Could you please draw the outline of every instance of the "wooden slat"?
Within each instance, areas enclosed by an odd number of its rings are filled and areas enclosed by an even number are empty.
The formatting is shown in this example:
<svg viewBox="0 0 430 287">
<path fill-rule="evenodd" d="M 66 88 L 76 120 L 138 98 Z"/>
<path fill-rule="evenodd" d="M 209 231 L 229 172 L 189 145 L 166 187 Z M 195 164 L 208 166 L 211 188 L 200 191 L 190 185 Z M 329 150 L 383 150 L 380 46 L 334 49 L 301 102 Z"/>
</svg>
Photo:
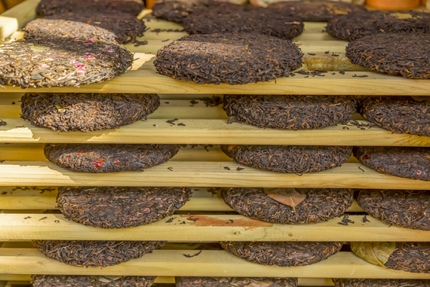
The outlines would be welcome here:
<svg viewBox="0 0 430 287">
<path fill-rule="evenodd" d="M 430 190 L 430 181 L 413 180 L 382 174 L 372 170 L 358 163 L 345 163 L 340 167 L 322 172 L 299 175 L 257 170 L 231 162 L 172 161 L 147 169 L 143 172 L 128 172 L 93 174 L 75 172 L 60 168 L 51 163 L 34 161 L 34 162 L 21 161 L 17 162 L 6 162 L 0 163 L 0 186 L 125 186 L 160 186 L 161 182 L 163 186 L 216 187 L 267 187 L 326 188 L 365 188 Z"/>
<path fill-rule="evenodd" d="M 238 215 L 223 215 L 177 214 L 151 224 L 137 227 L 122 229 L 103 229 L 87 226 L 67 220 L 60 214 L 0 214 L 0 225 L 1 229 L 0 240 L 86 240 L 165 240 L 171 242 L 203 242 L 226 241 L 343 241 L 347 242 L 356 241 L 414 241 L 425 242 L 430 240 L 430 233 L 426 231 L 394 227 L 390 227 L 376 219 L 367 217 L 370 222 L 363 223 L 363 215 L 352 215 L 348 217 L 352 222 L 346 226 L 339 224 L 343 217 L 336 218 L 322 223 L 298 225 L 283 225 L 264 222 L 251 219 Z"/>
<path fill-rule="evenodd" d="M 157 250 L 140 258 L 116 266 L 100 268 L 89 268 L 73 267 L 47 258 L 35 249 L 6 249 L 0 251 L 0 273 L 15 274 L 24 274 L 30 271 L 34 274 L 44 274 L 97 275 L 125 275 L 190 276 L 235 276 L 242 277 L 252 275 L 258 277 L 295 277 L 318 278 L 360 278 L 364 276 L 370 278 L 430 279 L 430 274 L 411 273 L 387 269 L 379 266 L 372 265 L 348 252 L 338 253 L 323 261 L 313 265 L 289 268 L 259 265 L 247 262 L 224 251 L 205 250 L 197 256 L 190 258 L 185 257 L 184 254 L 189 254 L 189 250 Z"/>
<path fill-rule="evenodd" d="M 0 143 L 121 143 L 125 144 L 129 143 L 188 144 L 242 144 L 269 145 L 319 145 L 392 146 L 430 146 L 430 137 L 404 134 L 395 134 L 377 127 L 359 127 L 351 122 L 346 125 L 339 125 L 322 129 L 314 130 L 287 131 L 274 129 L 265 129 L 238 123 L 228 124 L 225 119 L 180 119 L 175 123 L 181 123 L 186 126 L 169 124 L 165 119 L 150 119 L 136 122 L 118 129 L 97 131 L 88 133 L 76 132 L 56 132 L 49 129 L 35 127 L 22 119 L 12 118 L 2 118 L 7 124 L 0 127 Z M 368 125 L 368 121 L 359 121 L 360 124 Z"/>
<path fill-rule="evenodd" d="M 36 17 L 36 13 L 35 8 L 40 0 L 27 0 L 21 3 L 1 14 L 0 19 L 0 41 L 4 41 L 8 37 L 12 35 L 16 30 L 24 26 L 28 22 Z"/>
</svg>

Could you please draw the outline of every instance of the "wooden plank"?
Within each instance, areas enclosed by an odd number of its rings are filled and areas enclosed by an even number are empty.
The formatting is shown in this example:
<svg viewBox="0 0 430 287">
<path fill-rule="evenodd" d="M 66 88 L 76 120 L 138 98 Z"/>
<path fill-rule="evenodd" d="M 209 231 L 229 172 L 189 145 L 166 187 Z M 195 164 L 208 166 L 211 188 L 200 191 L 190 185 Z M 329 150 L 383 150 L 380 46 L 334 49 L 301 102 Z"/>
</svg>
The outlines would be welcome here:
<svg viewBox="0 0 430 287">
<path fill-rule="evenodd" d="M 335 218 L 326 222 L 314 224 L 292 225 L 274 224 L 250 219 L 240 215 L 176 214 L 154 223 L 137 227 L 122 229 L 104 229 L 87 226 L 67 220 L 60 214 L 0 214 L 0 225 L 1 229 L 0 240 L 6 241 L 11 240 L 139 240 L 145 241 L 159 240 L 173 242 L 203 242 L 226 241 L 343 241 L 347 242 L 358 241 L 389 241 L 406 242 L 410 241 L 425 242 L 430 241 L 430 232 L 389 226 L 373 218 L 367 217 L 370 222 L 362 223 L 363 215 L 350 215 L 349 218 L 352 222 L 346 226 L 339 224 L 343 217 Z"/>
<path fill-rule="evenodd" d="M 16 30 L 21 28 L 28 22 L 36 18 L 36 13 L 35 9 L 37 5 L 40 0 L 26 0 L 1 14 L 0 27 L 0 37 L 1 35 L 0 41 L 4 41 L 8 37 L 12 35 Z M 5 18 L 9 18 L 9 21 L 5 21 L 4 22 Z"/>
<path fill-rule="evenodd" d="M 10 162 L 6 161 L 0 164 L 0 186 L 117 186 L 160 186 L 160 182 L 165 186 L 214 187 L 262 187 L 271 188 L 284 187 L 307 188 L 339 188 L 402 189 L 430 190 L 430 182 L 403 178 L 382 174 L 368 168 L 358 163 L 345 163 L 340 167 L 317 173 L 299 175 L 257 170 L 252 168 L 243 166 L 233 162 L 172 161 L 147 169 L 143 172 L 127 172 L 94 174 L 75 172 L 61 168 L 49 162 L 29 161 Z M 228 171 L 225 167 L 229 167 Z"/>
<path fill-rule="evenodd" d="M 34 274 L 45 274 L 96 275 L 117 275 L 130 276 L 134 275 L 149 276 L 231 276 L 243 277 L 251 275 L 258 277 L 295 277 L 318 278 L 360 278 L 364 277 L 371 278 L 430 279 L 430 274 L 405 272 L 388 269 L 370 264 L 348 252 L 340 252 L 321 262 L 312 265 L 297 267 L 280 267 L 259 265 L 247 262 L 224 251 L 205 250 L 197 256 L 190 258 L 183 256 L 190 251 L 178 250 L 157 250 L 138 259 L 132 260 L 115 266 L 100 268 L 86 268 L 70 266 L 47 258 L 35 249 L 8 249 L 0 251 L 0 273 L 15 274 L 24 274 L 30 271 Z"/>
<path fill-rule="evenodd" d="M 326 145 L 373 146 L 430 146 L 430 137 L 404 134 L 395 134 L 377 127 L 370 127 L 367 121 L 359 121 L 360 127 L 351 122 L 346 125 L 341 125 L 315 130 L 290 131 L 273 129 L 265 129 L 238 123 L 228 124 L 225 119 L 180 119 L 176 122 L 186 125 L 171 125 L 164 119 L 149 119 L 145 121 L 140 121 L 117 129 L 97 131 L 88 133 L 76 132 L 57 132 L 49 129 L 35 127 L 22 119 L 12 118 L 2 118 L 7 124 L 0 127 L 0 143 L 114 143 L 131 144 L 146 143 L 169 144 L 244 144 L 267 145 Z M 170 119 L 174 118 L 173 114 Z"/>
</svg>

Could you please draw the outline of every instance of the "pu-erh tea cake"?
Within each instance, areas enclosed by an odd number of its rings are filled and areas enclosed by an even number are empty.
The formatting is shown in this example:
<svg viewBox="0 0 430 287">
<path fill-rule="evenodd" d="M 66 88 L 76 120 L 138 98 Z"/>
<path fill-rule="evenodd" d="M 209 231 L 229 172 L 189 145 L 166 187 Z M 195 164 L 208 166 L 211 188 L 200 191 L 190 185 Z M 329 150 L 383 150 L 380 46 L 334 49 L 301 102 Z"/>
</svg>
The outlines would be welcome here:
<svg viewBox="0 0 430 287">
<path fill-rule="evenodd" d="M 95 287 L 150 287 L 154 281 L 156 277 L 130 276 L 83 276 L 61 275 L 31 275 L 31 282 L 34 287 L 90 287 L 88 286 Z"/>
<path fill-rule="evenodd" d="M 286 267 L 297 266 L 303 266 L 313 264 L 324 260 L 340 251 L 343 243 L 339 242 L 221 242 L 222 247 L 227 251 L 232 254 L 247 261 L 264 265 L 273 265 Z"/>
<path fill-rule="evenodd" d="M 416 179 L 427 181 L 430 181 L 430 148 L 426 147 L 354 147 L 354 156 L 363 164 L 379 172 L 405 178 Z"/>
<path fill-rule="evenodd" d="M 297 278 L 263 278 L 257 277 L 253 278 L 233 277 L 176 277 L 176 287 L 232 287 L 230 286 L 239 287 L 258 287 L 262 286 L 267 287 L 297 287 L 298 282 Z"/>
<path fill-rule="evenodd" d="M 421 273 L 430 273 L 430 242 L 355 242 L 351 242 L 350 245 L 352 251 L 359 257 L 372 264 L 391 269 L 400 270 L 408 272 Z"/>
<path fill-rule="evenodd" d="M 221 150 L 235 161 L 241 164 L 258 169 L 287 173 L 295 173 L 300 174 L 305 173 L 318 172 L 337 167 L 348 160 L 352 152 L 352 147 L 342 146 L 291 146 L 275 145 L 271 146 L 259 145 L 222 145 Z"/>
<path fill-rule="evenodd" d="M 396 133 L 404 133 L 425 136 L 430 136 L 430 98 L 426 97 L 416 97 L 402 96 L 388 97 L 365 97 L 360 104 L 360 113 L 369 121 L 383 128 Z"/>
<path fill-rule="evenodd" d="M 61 13 L 80 12 L 87 12 L 89 11 L 109 13 L 122 12 L 129 13 L 135 15 L 139 14 L 144 8 L 144 4 L 142 0 L 88 0 L 84 1 L 80 0 L 41 0 L 38 4 L 36 11 L 37 15 L 44 16 L 49 15 L 53 15 Z"/>
<path fill-rule="evenodd" d="M 57 196 L 57 203 L 60 210 L 66 218 L 82 224 L 92 226 L 104 228 L 120 228 L 136 226 L 152 223 L 171 215 L 182 207 L 191 198 L 191 190 L 188 188 L 172 187 L 60 187 Z"/>
<path fill-rule="evenodd" d="M 338 1 L 310 0 L 303 0 L 301 1 L 292 1 L 280 2 L 269 5 L 267 9 L 272 9 L 276 12 L 282 14 L 288 14 L 293 15 L 300 18 L 304 21 L 326 22 L 335 15 L 342 15 L 347 14 L 354 11 L 366 11 L 365 7 L 362 5 L 358 5 L 353 3 L 349 3 Z"/>
<path fill-rule="evenodd" d="M 363 210 L 372 216 L 388 224 L 408 228 L 430 231 L 430 191 L 399 190 L 361 190 L 358 195 L 357 200 L 358 203 Z"/>
<path fill-rule="evenodd" d="M 352 119 L 352 115 L 356 112 L 356 101 L 354 97 L 336 96 L 319 96 L 293 95 L 289 96 L 281 95 L 224 95 L 223 107 L 227 114 L 232 120 L 263 128 L 271 128 L 292 130 L 315 129 L 338 125 L 339 124 L 345 124 Z"/>
<path fill-rule="evenodd" d="M 188 16 L 196 9 L 205 7 L 209 9 L 213 5 L 222 5 L 225 3 L 215 3 L 218 1 L 212 0 L 157 0 L 152 9 L 152 14 L 157 18 L 179 23 Z"/>
<path fill-rule="evenodd" d="M 273 36 L 285 39 L 291 39 L 299 35 L 303 32 L 304 24 L 299 18 L 267 9 L 263 8 L 244 5 L 236 5 L 232 4 L 227 6 L 222 5 L 205 9 L 199 9 L 184 19 L 182 23 L 186 32 L 190 34 L 236 33 L 240 32 L 247 33 L 260 33 L 266 35 Z"/>
<path fill-rule="evenodd" d="M 428 287 L 430 282 L 428 280 L 400 279 L 347 279 L 344 278 L 340 279 L 334 279 L 334 287 Z"/>
<path fill-rule="evenodd" d="M 53 130 L 66 132 L 73 131 L 78 131 L 87 132 L 108 129 L 118 128 L 146 118 L 150 114 L 154 112 L 160 105 L 160 101 L 158 95 L 152 94 L 99 94 L 77 93 L 26 93 L 21 100 L 21 108 L 22 112 L 21 117 L 35 126 L 49 128 Z"/>
<path fill-rule="evenodd" d="M 201 84 L 211 83 L 216 84 L 224 83 L 233 84 L 243 84 L 262 81 L 269 81 L 286 76 L 293 70 L 301 67 L 303 54 L 298 47 L 289 40 L 255 33 L 217 33 L 215 34 L 196 34 L 183 37 L 159 49 L 154 64 L 158 73 L 180 80 L 191 81 Z"/>
<path fill-rule="evenodd" d="M 374 11 L 355 11 L 345 15 L 338 15 L 334 17 L 329 21 L 326 29 L 329 34 L 338 39 L 346 40 L 350 41 L 358 39 L 365 36 L 384 33 L 430 33 L 430 13 L 415 11 L 406 11 L 402 12 L 396 11 L 384 11 L 376 10 Z M 410 36 L 404 35 L 405 39 Z"/>
<path fill-rule="evenodd" d="M 406 78 L 417 79 L 430 79 L 430 34 L 420 33 L 410 33 L 406 35 L 399 33 L 383 33 L 363 37 L 353 41 L 349 42 L 346 48 L 346 55 L 350 60 L 353 63 L 374 71 L 392 75 L 398 75 Z"/>
<path fill-rule="evenodd" d="M 56 241 L 42 240 L 37 240 L 32 242 L 44 255 L 48 257 L 72 266 L 97 267 L 103 267 L 116 265 L 133 259 L 139 258 L 148 253 L 150 253 L 154 250 L 163 246 L 165 242 L 159 241 L 64 241 L 60 240 Z"/>
<path fill-rule="evenodd" d="M 140 144 L 51 144 L 47 144 L 44 149 L 45 155 L 48 160 L 61 167 L 75 171 L 94 173 L 116 172 L 123 171 L 139 171 L 166 162 L 175 155 L 179 151 L 180 145 Z"/>
<path fill-rule="evenodd" d="M 93 38 L 87 36 L 90 31 L 95 29 L 108 31 L 112 33 L 116 36 L 116 40 L 120 43 L 135 42 L 137 37 L 142 36 L 146 29 L 144 22 L 131 14 L 121 12 L 109 13 L 110 14 L 91 11 L 78 11 L 80 12 L 57 14 L 34 20 L 27 24 L 24 30 L 26 39 L 34 38 L 41 39 L 53 39 L 60 37 L 66 40 L 76 37 L 91 39 Z M 76 26 L 76 30 L 72 29 Z"/>
<path fill-rule="evenodd" d="M 349 208 L 353 201 L 353 190 L 347 189 L 298 189 L 278 188 L 272 189 L 264 188 L 225 188 L 221 190 L 221 195 L 225 202 L 233 209 L 240 214 L 251 218 L 268 222 L 283 224 L 302 224 L 323 222 L 342 215 Z"/>
<path fill-rule="evenodd" d="M 0 85 L 6 85 L 19 86 L 23 88 L 52 87 L 60 87 L 67 86 L 78 87 L 82 85 L 101 82 L 109 80 L 124 73 L 131 67 L 133 60 L 133 54 L 120 45 L 109 42 L 99 41 L 90 40 L 51 41 L 47 41 L 42 44 L 36 44 L 26 41 L 17 41 L 0 45 L 0 61 L 2 64 L 0 67 Z"/>
</svg>

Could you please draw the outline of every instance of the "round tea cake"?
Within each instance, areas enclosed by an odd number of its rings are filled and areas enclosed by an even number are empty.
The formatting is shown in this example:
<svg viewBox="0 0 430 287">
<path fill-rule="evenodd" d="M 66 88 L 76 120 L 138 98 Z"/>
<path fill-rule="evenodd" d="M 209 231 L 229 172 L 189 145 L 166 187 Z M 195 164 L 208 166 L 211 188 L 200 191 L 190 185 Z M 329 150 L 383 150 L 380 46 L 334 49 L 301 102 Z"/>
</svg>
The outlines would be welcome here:
<svg viewBox="0 0 430 287">
<path fill-rule="evenodd" d="M 358 39 L 365 36 L 384 33 L 430 33 L 430 13 L 414 11 L 398 12 L 374 10 L 376 11 L 355 11 L 345 15 L 338 15 L 334 17 L 329 21 L 326 29 L 329 34 L 335 38 L 350 41 Z M 405 38 L 410 37 L 404 35 Z"/>
<path fill-rule="evenodd" d="M 352 63 L 362 66 L 371 70 L 392 75 L 399 75 L 406 78 L 419 79 L 430 79 L 430 34 L 418 33 L 413 33 L 405 35 L 400 33 L 396 34 L 390 33 L 382 33 L 363 37 L 354 41 L 348 43 L 346 50 L 346 55 Z"/>
<path fill-rule="evenodd" d="M 329 169 L 334 168 L 339 166 L 350 158 L 352 151 L 352 147 L 328 146 L 284 146 L 278 145 L 268 146 L 246 145 L 222 145 L 221 150 L 238 163 L 258 169 L 287 173 L 305 173 L 318 172 Z"/>
<path fill-rule="evenodd" d="M 416 97 L 401 96 L 397 97 L 367 97 L 362 100 L 360 106 L 361 114 L 369 121 L 387 130 L 398 133 L 404 133 L 425 136 L 430 136 L 430 98 L 426 97 Z"/>
<path fill-rule="evenodd" d="M 150 253 L 154 250 L 163 246 L 165 242 L 159 241 L 80 241 L 55 241 L 38 240 L 32 242 L 44 255 L 48 257 L 72 266 L 97 267 L 103 267 L 116 265 L 133 259 L 139 258 L 148 253 Z"/>
<path fill-rule="evenodd" d="M 268 222 L 283 224 L 302 224 L 323 222 L 336 217 L 340 216 L 349 208 L 353 201 L 354 194 L 353 190 L 345 189 L 292 189 L 280 188 L 274 189 L 252 188 L 226 188 L 221 191 L 222 199 L 233 209 L 240 214 L 252 218 Z"/>
<path fill-rule="evenodd" d="M 29 121 L 36 126 L 48 128 L 53 130 L 66 132 L 71 131 L 77 131 L 88 132 L 92 131 L 117 128 L 144 119 L 158 108 L 160 103 L 158 95 L 152 94 L 98 94 L 76 93 L 26 93 L 21 100 L 22 118 Z"/>
<path fill-rule="evenodd" d="M 29 39 L 35 38 L 43 40 L 50 39 L 55 39 L 59 37 L 66 39 L 75 39 L 78 37 L 86 40 L 94 38 L 88 33 L 93 30 L 102 30 L 111 32 L 116 36 L 116 40 L 120 43 L 135 42 L 137 37 L 142 36 L 146 28 L 144 23 L 133 15 L 128 13 L 118 12 L 108 14 L 99 12 L 76 11 L 72 13 L 57 14 L 34 20 L 26 24 L 24 38 Z M 97 35 L 94 31 L 93 34 Z"/>
<path fill-rule="evenodd" d="M 326 22 L 335 15 L 339 15 L 347 14 L 354 11 L 367 11 L 363 5 L 360 5 L 338 1 L 316 0 L 303 0 L 301 1 L 292 1 L 280 2 L 269 5 L 267 9 L 272 9 L 276 12 L 280 14 L 288 14 L 293 15 L 300 18 L 304 21 L 317 21 Z"/>
<path fill-rule="evenodd" d="M 191 190 L 188 188 L 172 187 L 60 187 L 57 196 L 57 203 L 60 210 L 66 218 L 77 222 L 86 225 L 104 228 L 120 228 L 136 226 L 152 223 L 171 215 L 182 207 L 191 198 Z"/>
<path fill-rule="evenodd" d="M 31 282 L 34 287 L 90 287 L 88 286 L 97 287 L 148 287 L 152 286 L 152 284 L 156 277 L 130 276 L 124 276 L 120 277 L 116 276 L 83 276 L 61 275 L 31 275 Z"/>
<path fill-rule="evenodd" d="M 186 32 L 190 34 L 204 34 L 241 32 L 244 33 L 258 33 L 277 37 L 285 39 L 291 39 L 299 35 L 303 32 L 304 24 L 299 18 L 260 7 L 256 7 L 244 5 L 235 5 L 231 4 L 227 8 L 222 5 L 214 7 L 210 9 L 199 9 L 184 19 L 182 23 Z"/>
<path fill-rule="evenodd" d="M 252 278 L 234 277 L 176 277 L 176 287 L 228 287 L 232 286 L 239 287 L 254 287 L 258 286 L 271 287 L 297 287 L 298 282 L 297 278 L 264 278 L 256 277 Z"/>
<path fill-rule="evenodd" d="M 254 33 L 223 33 L 221 34 L 197 34 L 183 37 L 159 49 L 154 64 L 159 73 L 180 80 L 193 81 L 200 84 L 207 83 L 218 84 L 222 83 L 235 84 L 244 84 L 253 82 L 274 80 L 279 77 L 287 76 L 290 71 L 301 67 L 303 54 L 297 46 L 290 41 L 270 36 Z"/>
<path fill-rule="evenodd" d="M 8 85 L 19 86 L 23 88 L 50 87 L 58 87 L 69 86 L 78 87 L 85 84 L 96 83 L 109 80 L 124 73 L 131 67 L 133 60 L 133 54 L 120 45 L 109 42 L 99 41 L 95 41 L 90 39 L 85 41 L 79 40 L 44 42 L 43 45 L 36 45 L 30 42 L 24 41 L 18 41 L 0 45 L 0 61 L 2 64 L 0 67 L 0 85 Z"/>
<path fill-rule="evenodd" d="M 334 96 L 309 96 L 293 95 L 289 96 L 281 95 L 225 95 L 223 107 L 229 117 L 237 121 L 263 128 L 271 128 L 291 130 L 316 129 L 341 124 L 345 124 L 352 119 L 352 115 L 356 112 L 356 101 L 354 97 Z"/>
<path fill-rule="evenodd" d="M 408 272 L 421 273 L 430 273 L 430 242 L 354 242 L 350 242 L 351 249 L 356 255 L 369 263 L 391 269 L 400 270 Z"/>
<path fill-rule="evenodd" d="M 88 0 L 84 1 L 80 0 L 41 0 L 38 4 L 36 11 L 37 15 L 44 16 L 49 15 L 53 15 L 61 13 L 80 12 L 87 12 L 91 10 L 93 12 L 98 12 L 111 13 L 122 12 L 129 13 L 135 15 L 139 14 L 144 8 L 144 4 L 142 0 Z"/>
<path fill-rule="evenodd" d="M 388 224 L 408 228 L 424 230 L 430 231 L 430 192 L 426 191 L 398 190 L 361 190 L 358 196 L 357 201 L 361 208 L 372 216 Z"/>
<path fill-rule="evenodd" d="M 204 7 L 208 8 L 217 2 L 213 0 L 159 0 L 152 6 L 152 14 L 157 18 L 179 23 L 188 16 L 196 9 Z"/>
<path fill-rule="evenodd" d="M 137 144 L 47 144 L 44 149 L 45 156 L 48 160 L 61 167 L 75 171 L 83 172 L 98 173 L 126 171 L 139 171 L 166 162 L 175 155 L 179 151 L 180 145 Z"/>
<path fill-rule="evenodd" d="M 354 156 L 363 164 L 379 172 L 405 178 L 416 179 L 427 181 L 430 181 L 430 147 L 354 147 Z"/>
<path fill-rule="evenodd" d="M 339 242 L 221 242 L 222 247 L 228 252 L 247 261 L 265 265 L 274 265 L 287 267 L 294 266 L 301 266 L 313 264 L 324 260 L 340 251 L 343 243 Z"/>
<path fill-rule="evenodd" d="M 333 279 L 334 283 L 335 283 L 334 287 L 428 287 L 430 282 L 427 280 L 402 279 L 347 279 L 341 278 L 343 279 Z"/>
</svg>

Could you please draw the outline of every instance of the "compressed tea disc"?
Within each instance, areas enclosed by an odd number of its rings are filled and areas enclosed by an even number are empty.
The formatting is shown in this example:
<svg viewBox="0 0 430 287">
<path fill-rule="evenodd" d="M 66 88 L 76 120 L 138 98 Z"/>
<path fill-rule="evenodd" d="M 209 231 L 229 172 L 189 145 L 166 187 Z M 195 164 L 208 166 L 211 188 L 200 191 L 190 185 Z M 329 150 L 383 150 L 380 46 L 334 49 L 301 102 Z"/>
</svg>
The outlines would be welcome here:
<svg viewBox="0 0 430 287">
<path fill-rule="evenodd" d="M 166 242 L 156 241 L 77 241 L 55 241 L 38 240 L 32 242 L 44 255 L 48 257 L 72 266 L 97 267 L 103 267 L 116 265 L 133 259 L 139 258 L 148 253 L 162 246 Z"/>
<path fill-rule="evenodd" d="M 104 228 L 120 228 L 143 225 L 158 221 L 166 217 L 171 215 L 182 207 L 191 198 L 191 191 L 189 188 L 171 187 L 60 187 L 57 197 L 57 203 L 60 210 L 66 218 L 82 224 L 87 225 Z"/>
<path fill-rule="evenodd" d="M 292 1 L 280 2 L 269 5 L 267 9 L 272 9 L 276 12 L 280 14 L 288 14 L 293 15 L 300 18 L 304 21 L 326 22 L 335 15 L 339 15 L 347 14 L 354 11 L 366 11 L 365 6 L 351 3 L 347 3 L 338 1 L 310 0 L 303 0 L 301 1 Z"/>
<path fill-rule="evenodd" d="M 416 179 L 427 181 L 430 181 L 430 147 L 354 147 L 354 156 L 363 164 L 379 172 L 405 178 Z"/>
<path fill-rule="evenodd" d="M 250 262 L 266 265 L 274 265 L 287 267 L 294 266 L 301 266 L 313 264 L 321 261 L 337 253 L 342 247 L 343 243 L 339 242 L 221 242 L 222 247 L 228 252 L 238 257 Z"/>
<path fill-rule="evenodd" d="M 351 97 L 329 96 L 310 96 L 260 95 L 224 95 L 224 107 L 227 115 L 240 122 L 264 128 L 271 128 L 292 130 L 315 129 L 322 128 L 339 124 L 345 124 L 352 119 L 352 115 L 356 112 L 356 103 L 355 98 Z"/>
<path fill-rule="evenodd" d="M 329 34 L 335 38 L 350 41 L 358 39 L 365 36 L 384 33 L 430 33 L 430 13 L 425 12 L 411 11 L 398 12 L 390 11 L 382 11 L 377 10 L 373 11 L 355 11 L 345 15 L 338 15 L 334 17 L 329 21 L 326 29 Z M 410 37 L 404 35 L 405 38 Z"/>
<path fill-rule="evenodd" d="M 58 39 L 59 37 L 66 40 L 79 38 L 86 40 L 93 39 L 92 35 L 97 35 L 104 32 L 98 31 L 107 31 L 113 33 L 119 43 L 126 43 L 132 41 L 136 41 L 136 38 L 144 34 L 145 28 L 144 23 L 131 14 L 119 12 L 111 13 L 110 14 L 97 12 L 76 12 L 70 13 L 57 14 L 36 19 L 28 23 L 24 28 L 25 33 L 24 35 L 25 39 L 35 39 L 39 41 L 45 41 L 51 39 Z M 101 36 L 105 37 L 106 32 Z"/>
<path fill-rule="evenodd" d="M 175 155 L 179 151 L 180 145 L 137 144 L 46 144 L 44 151 L 45 155 L 48 160 L 61 167 L 69 169 L 74 171 L 96 173 L 127 171 L 138 171 L 166 162 Z"/>
<path fill-rule="evenodd" d="M 25 88 L 48 87 L 58 87 L 69 86 L 78 87 L 85 84 L 96 83 L 109 80 L 124 73 L 131 67 L 133 60 L 133 54 L 120 45 L 109 42 L 90 40 L 78 40 L 45 42 L 37 45 L 26 41 L 18 41 L 0 45 L 0 60 L 2 64 L 0 67 L 0 84 L 18 86 Z"/>
<path fill-rule="evenodd" d="M 402 227 L 430 231 L 430 193 L 425 191 L 397 190 L 361 190 L 358 196 L 357 201 L 361 208 L 370 215 L 388 224 Z"/>
<path fill-rule="evenodd" d="M 214 83 L 243 84 L 261 81 L 268 81 L 288 75 L 290 71 L 301 67 L 303 53 L 291 41 L 255 33 L 240 33 L 234 34 L 225 33 L 221 34 L 207 34 L 186 36 L 158 50 L 156 59 L 154 63 L 158 73 L 180 80 L 193 81 L 197 83 Z"/>
<path fill-rule="evenodd" d="M 43 127 L 65 132 L 72 131 L 78 131 L 87 132 L 99 130 L 117 128 L 144 119 L 158 108 L 160 103 L 158 95 L 150 94 L 97 94 L 75 93 L 28 93 L 23 96 L 21 100 L 22 118 L 29 121 L 36 126 Z"/>
<path fill-rule="evenodd" d="M 61 275 L 32 275 L 31 282 L 33 287 L 86 287 L 90 286 L 95 287 L 123 287 L 127 286 L 140 287 L 150 287 L 154 281 L 156 277 L 130 276 L 124 276 L 120 277 L 116 276 L 83 276 Z"/>
<path fill-rule="evenodd" d="M 80 0 L 41 0 L 38 4 L 36 11 L 37 15 L 44 16 L 49 15 L 53 15 L 61 13 L 78 12 L 87 12 L 91 10 L 93 12 L 98 12 L 111 13 L 122 12 L 129 13 L 134 15 L 138 15 L 144 8 L 144 4 L 142 0 L 88 0 L 84 1 Z"/>
<path fill-rule="evenodd" d="M 260 33 L 266 35 L 273 36 L 285 39 L 291 39 L 299 35 L 303 32 L 304 25 L 302 21 L 298 18 L 269 9 L 258 7 L 243 5 L 237 5 L 232 4 L 228 5 L 221 5 L 213 7 L 209 9 L 199 9 L 184 19 L 182 23 L 186 32 L 190 34 L 236 33 Z"/>
<path fill-rule="evenodd" d="M 343 278 L 341 279 L 333 279 L 334 283 L 335 283 L 334 287 L 428 287 L 429 280 L 400 279 L 347 279 Z"/>
<path fill-rule="evenodd" d="M 352 147 L 326 146 L 285 146 L 275 145 L 271 146 L 255 145 L 222 145 L 221 150 L 238 163 L 258 169 L 287 173 L 303 173 L 318 172 L 337 167 L 348 160 L 352 152 Z"/>
<path fill-rule="evenodd" d="M 322 222 L 340 216 L 349 208 L 353 201 L 353 191 L 348 189 L 286 189 L 240 188 L 227 188 L 222 190 L 221 195 L 225 202 L 233 209 L 240 214 L 251 218 L 273 223 L 286 224 L 302 224 Z"/>
<path fill-rule="evenodd" d="M 430 136 L 430 100 L 425 97 L 414 97 L 400 96 L 398 97 L 366 97 L 361 102 L 361 114 L 369 121 L 383 128 L 393 132 L 419 135 L 426 136 Z"/>
<path fill-rule="evenodd" d="M 373 264 L 391 269 L 400 270 L 408 272 L 421 273 L 430 273 L 430 242 L 354 242 L 350 242 L 351 249 L 357 256 L 370 263 Z"/>
<path fill-rule="evenodd" d="M 297 278 L 261 278 L 257 277 L 253 278 L 233 277 L 176 277 L 176 287 L 203 287 L 201 286 L 210 287 L 227 287 L 231 286 L 244 287 L 254 287 L 258 286 L 271 287 L 297 287 L 298 282 Z"/>
<path fill-rule="evenodd" d="M 346 55 L 354 65 L 356 64 L 371 70 L 392 75 L 399 75 L 406 78 L 419 79 L 430 79 L 430 34 L 419 33 L 405 34 L 382 33 L 363 37 L 354 41 L 348 43 L 346 50 Z"/>
<path fill-rule="evenodd" d="M 215 5 L 214 0 L 157 0 L 152 9 L 152 14 L 157 18 L 179 23 L 188 16 L 196 9 L 204 7 L 208 8 L 213 5 Z"/>
</svg>

